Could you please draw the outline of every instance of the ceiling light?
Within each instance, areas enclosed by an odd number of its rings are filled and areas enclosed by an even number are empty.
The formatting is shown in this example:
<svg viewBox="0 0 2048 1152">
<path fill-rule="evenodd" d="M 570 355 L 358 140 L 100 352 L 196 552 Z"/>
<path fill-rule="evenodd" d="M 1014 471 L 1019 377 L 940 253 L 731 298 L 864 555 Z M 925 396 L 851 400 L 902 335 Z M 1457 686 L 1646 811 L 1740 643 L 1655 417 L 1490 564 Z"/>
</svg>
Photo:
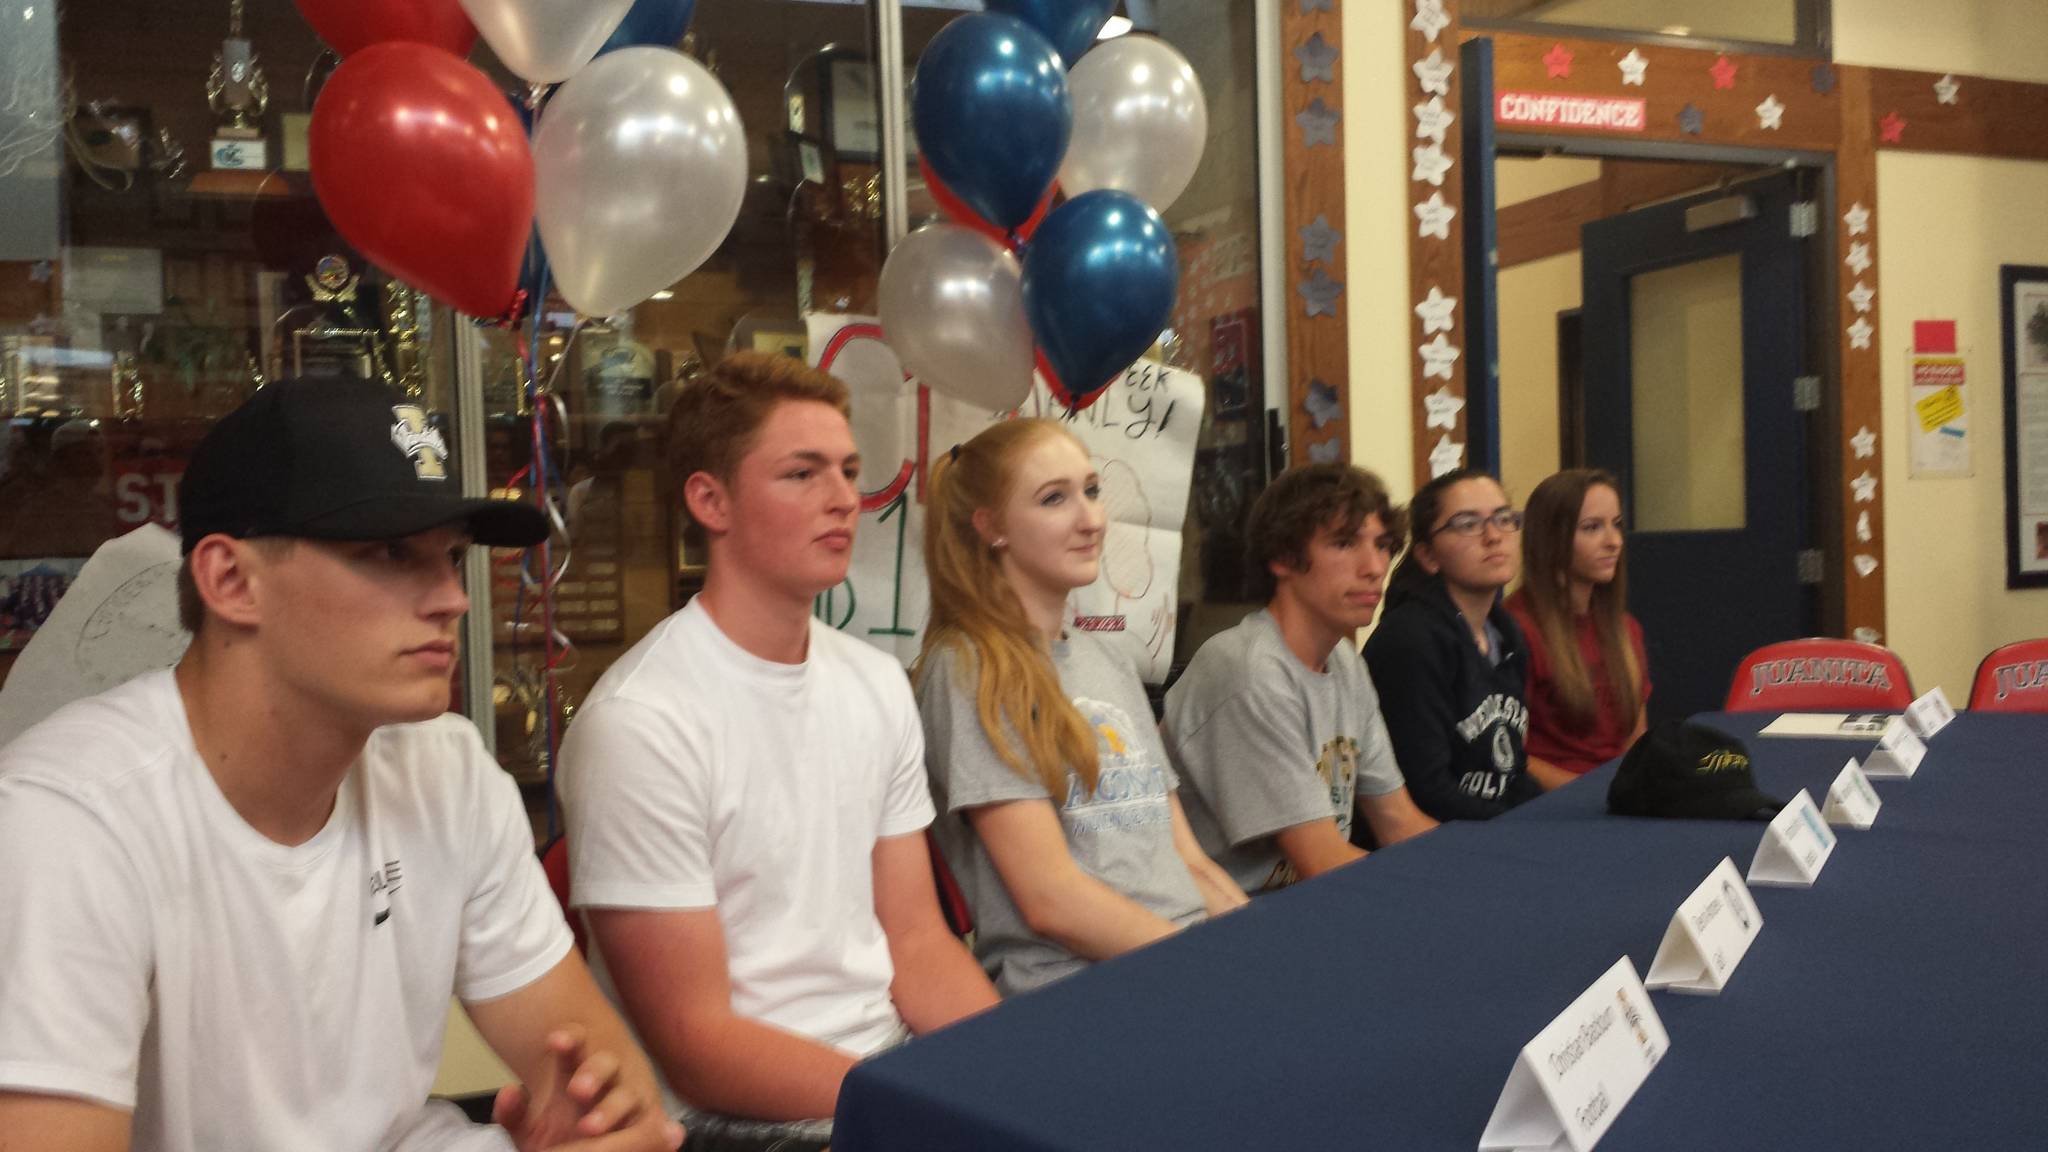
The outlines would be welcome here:
<svg viewBox="0 0 2048 1152">
<path fill-rule="evenodd" d="M 1121 15 L 1115 15 L 1108 18 L 1098 35 L 1097 40 L 1108 40 L 1124 35 L 1132 30 L 1133 24 L 1128 17 Z"/>
<path fill-rule="evenodd" d="M 672 290 L 663 289 L 653 293 L 650 299 L 654 301 L 666 301 L 672 299 L 674 295 Z"/>
</svg>

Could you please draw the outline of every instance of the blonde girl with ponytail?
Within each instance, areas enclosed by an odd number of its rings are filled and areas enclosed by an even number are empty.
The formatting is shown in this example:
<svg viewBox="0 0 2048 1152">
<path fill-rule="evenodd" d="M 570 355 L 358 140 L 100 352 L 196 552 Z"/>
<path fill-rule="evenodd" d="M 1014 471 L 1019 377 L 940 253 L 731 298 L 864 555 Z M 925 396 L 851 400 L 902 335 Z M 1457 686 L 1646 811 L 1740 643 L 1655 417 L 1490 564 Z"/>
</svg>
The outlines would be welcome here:
<svg viewBox="0 0 2048 1152">
<path fill-rule="evenodd" d="M 1134 661 L 1102 636 L 1069 629 L 1068 597 L 1096 579 L 1107 526 L 1096 469 L 1079 441 L 1054 420 L 1022 419 L 997 424 L 939 457 L 930 478 L 924 543 L 932 610 L 914 675 L 942 851 L 976 917 L 975 953 L 1005 996 L 1042 986 L 1098 960 L 1129 951 L 1245 901 L 1244 893 L 1198 848 L 1175 793 L 1177 787 Z"/>
</svg>

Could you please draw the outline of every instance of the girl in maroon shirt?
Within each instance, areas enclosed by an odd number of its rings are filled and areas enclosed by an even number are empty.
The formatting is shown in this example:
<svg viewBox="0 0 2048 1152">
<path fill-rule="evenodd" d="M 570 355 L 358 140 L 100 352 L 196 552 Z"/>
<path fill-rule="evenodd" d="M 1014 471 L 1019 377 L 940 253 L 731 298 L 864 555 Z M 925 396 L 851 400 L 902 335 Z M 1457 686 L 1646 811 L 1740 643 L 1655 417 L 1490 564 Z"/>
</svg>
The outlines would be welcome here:
<svg viewBox="0 0 2048 1152">
<path fill-rule="evenodd" d="M 1626 579 L 1621 502 L 1616 478 L 1602 470 L 1578 469 L 1559 472 L 1541 483 L 1526 503 L 1523 541 L 1524 581 L 1505 604 L 1526 635 L 1529 654 L 1527 753 L 1531 761 L 1581 774 L 1621 755 L 1643 730 L 1650 685 L 1640 625 L 1626 610 Z"/>
</svg>

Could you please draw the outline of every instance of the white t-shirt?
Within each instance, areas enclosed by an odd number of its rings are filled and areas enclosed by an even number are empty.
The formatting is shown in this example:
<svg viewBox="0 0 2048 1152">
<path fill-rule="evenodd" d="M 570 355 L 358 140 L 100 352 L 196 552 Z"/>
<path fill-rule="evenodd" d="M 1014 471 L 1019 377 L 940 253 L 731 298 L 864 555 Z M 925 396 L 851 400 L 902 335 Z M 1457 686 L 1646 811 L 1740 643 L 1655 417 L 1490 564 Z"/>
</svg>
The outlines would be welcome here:
<svg viewBox="0 0 2048 1152">
<path fill-rule="evenodd" d="M 533 854 L 530 828 L 515 788 L 461 716 L 378 729 L 343 782 L 328 823 L 309 841 L 289 848 L 261 836 L 233 810 L 195 750 L 173 674 L 166 669 L 65 707 L 0 752 L 0 971 L 0 1088 L 84 1097 L 133 1112 L 133 1146 L 140 1152 L 320 1149 L 354 1152 L 396 1144 L 421 1127 L 441 1052 L 448 997 L 484 1001 L 518 990 L 550 971 L 573 944 Z"/>
<path fill-rule="evenodd" d="M 697 600 L 652 630 L 603 674 L 567 732 L 558 782 L 567 824 L 573 907 L 717 910 L 727 946 L 733 1011 L 863 1056 L 897 1036 L 900 1022 L 889 993 L 894 968 L 874 907 L 871 856 L 878 838 L 917 833 L 934 818 L 924 773 L 922 733 L 906 674 L 889 656 L 813 620 L 805 664 L 789 665 L 760 660 L 728 639 Z M 600 984 L 612 991 L 600 954 L 594 958 Z"/>
</svg>

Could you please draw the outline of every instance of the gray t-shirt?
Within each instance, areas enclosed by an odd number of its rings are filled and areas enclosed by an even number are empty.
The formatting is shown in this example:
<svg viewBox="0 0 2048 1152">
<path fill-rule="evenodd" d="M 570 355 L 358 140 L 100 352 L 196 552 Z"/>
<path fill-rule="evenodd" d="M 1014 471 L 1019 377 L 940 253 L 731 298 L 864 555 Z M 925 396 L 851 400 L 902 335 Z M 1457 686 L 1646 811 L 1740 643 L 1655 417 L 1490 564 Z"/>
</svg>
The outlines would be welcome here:
<svg viewBox="0 0 2048 1152">
<path fill-rule="evenodd" d="M 1362 659 L 1349 638 L 1337 643 L 1320 674 L 1304 665 L 1287 646 L 1271 613 L 1263 608 L 1204 644 L 1167 695 L 1164 735 L 1174 763 L 1188 780 L 1181 799 L 1200 845 L 1250 893 L 1280 888 L 1298 878 L 1274 839 L 1278 830 L 1333 816 L 1340 832 L 1349 837 L 1355 795 L 1382 796 L 1404 786 L 1379 707 L 1378 696 Z"/>
<path fill-rule="evenodd" d="M 1052 649 L 1061 687 L 1098 734 L 1099 774 L 1096 792 L 1087 795 L 1072 772 L 1057 805 L 1070 852 L 1084 872 L 1168 920 L 1184 926 L 1205 918 L 1205 905 L 1187 867 L 1173 845 L 1170 797 L 1179 784 L 1167 761 L 1139 676 L 1131 661 L 1092 635 L 1078 632 Z M 966 816 L 966 809 L 1016 800 L 1049 798 L 1037 775 L 1022 776 L 1002 761 L 978 720 L 976 659 L 948 646 L 933 650 L 921 670 L 916 694 L 926 737 L 927 766 L 934 802 L 942 815 L 933 825 L 943 854 L 975 917 L 975 953 L 1001 993 L 1010 995 L 1040 987 L 1085 967 L 1088 961 L 1029 930 Z"/>
</svg>

